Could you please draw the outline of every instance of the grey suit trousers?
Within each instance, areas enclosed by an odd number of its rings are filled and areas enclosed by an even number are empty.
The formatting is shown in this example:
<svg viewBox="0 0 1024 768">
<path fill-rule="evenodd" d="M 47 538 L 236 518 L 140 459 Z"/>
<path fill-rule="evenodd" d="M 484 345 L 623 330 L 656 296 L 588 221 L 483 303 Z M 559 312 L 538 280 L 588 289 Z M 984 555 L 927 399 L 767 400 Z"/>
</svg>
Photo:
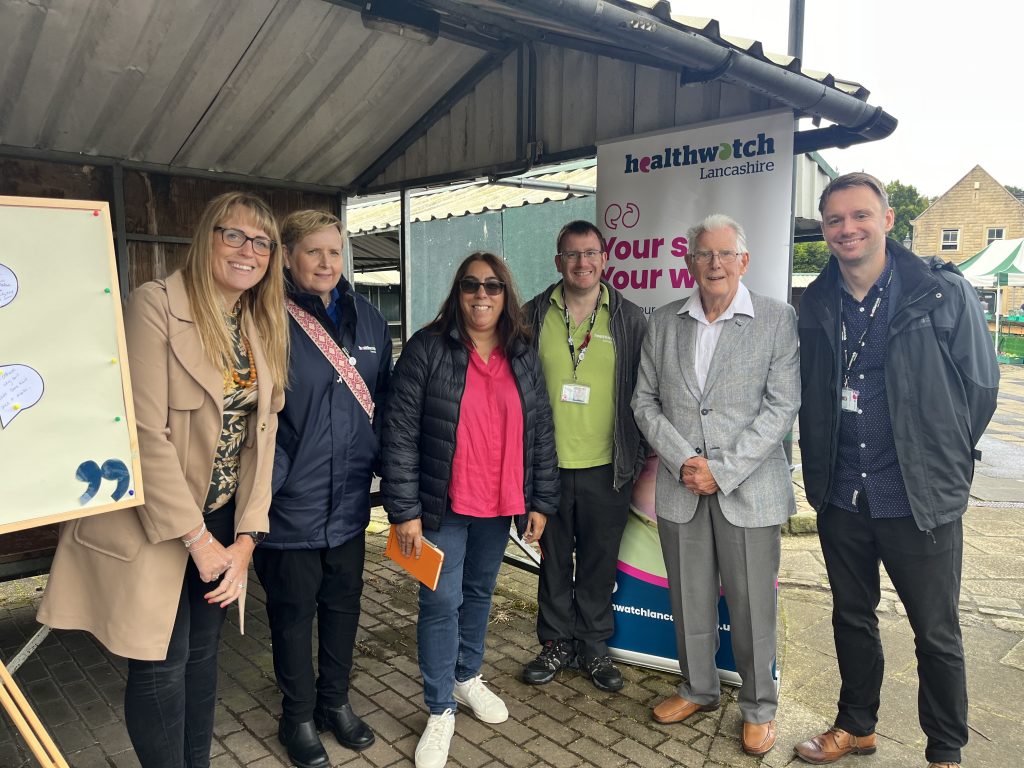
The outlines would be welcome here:
<svg viewBox="0 0 1024 768">
<path fill-rule="evenodd" d="M 765 723 L 775 718 L 779 693 L 772 673 L 776 657 L 776 582 L 780 561 L 781 525 L 753 528 L 737 527 L 724 518 L 716 495 L 700 497 L 694 517 L 686 523 L 675 523 L 658 517 L 658 529 L 668 576 L 680 667 L 684 678 L 677 689 L 680 696 L 703 706 L 720 700 L 720 682 L 714 658 L 719 646 L 718 620 L 719 578 L 729 607 L 732 644 L 738 672 L 742 679 L 738 700 L 743 719 L 752 723 Z"/>
</svg>

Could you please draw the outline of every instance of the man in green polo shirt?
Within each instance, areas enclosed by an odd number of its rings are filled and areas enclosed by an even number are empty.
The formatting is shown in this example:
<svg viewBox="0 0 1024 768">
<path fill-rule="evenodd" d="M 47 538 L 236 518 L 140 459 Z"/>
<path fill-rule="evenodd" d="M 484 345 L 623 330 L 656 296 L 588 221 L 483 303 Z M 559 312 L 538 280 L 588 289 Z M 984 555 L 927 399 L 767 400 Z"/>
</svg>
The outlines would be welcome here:
<svg viewBox="0 0 1024 768">
<path fill-rule="evenodd" d="M 601 278 L 608 259 L 603 235 L 588 221 L 572 221 L 559 232 L 554 266 L 563 277 L 529 302 L 524 308 L 534 330 L 534 343 L 538 346 L 553 412 L 562 494 L 557 516 L 550 517 L 543 536 L 538 599 L 538 637 L 542 647 L 538 656 L 524 667 L 523 680 L 533 685 L 550 682 L 562 667 L 580 666 L 598 688 L 615 692 L 623 686 L 623 678 L 608 655 L 607 641 L 614 629 L 611 600 L 616 577 L 618 549 L 627 518 L 633 483 L 642 468 L 647 449 L 630 410 L 646 323 L 643 311 Z"/>
</svg>

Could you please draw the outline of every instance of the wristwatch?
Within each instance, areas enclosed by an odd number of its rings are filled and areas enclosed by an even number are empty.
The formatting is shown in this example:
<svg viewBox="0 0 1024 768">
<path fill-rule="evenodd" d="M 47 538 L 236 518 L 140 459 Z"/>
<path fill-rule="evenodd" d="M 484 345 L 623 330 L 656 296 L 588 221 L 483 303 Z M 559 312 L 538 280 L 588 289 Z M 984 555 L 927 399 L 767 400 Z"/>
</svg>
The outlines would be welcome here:
<svg viewBox="0 0 1024 768">
<path fill-rule="evenodd" d="M 264 541 L 267 536 L 267 532 L 246 531 L 242 532 L 238 532 L 238 536 L 245 535 L 251 537 L 255 545 L 258 545 Z"/>
</svg>

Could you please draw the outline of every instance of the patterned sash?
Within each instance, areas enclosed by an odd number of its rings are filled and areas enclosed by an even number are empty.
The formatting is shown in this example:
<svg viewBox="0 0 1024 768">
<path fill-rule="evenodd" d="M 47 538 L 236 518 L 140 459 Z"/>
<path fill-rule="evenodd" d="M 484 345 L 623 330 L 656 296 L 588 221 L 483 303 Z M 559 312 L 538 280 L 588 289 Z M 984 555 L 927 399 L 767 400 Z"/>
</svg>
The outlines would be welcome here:
<svg viewBox="0 0 1024 768">
<path fill-rule="evenodd" d="M 286 299 L 286 306 L 289 313 L 339 374 L 339 383 L 344 381 L 372 422 L 375 406 L 372 397 L 366 384 L 358 371 L 337 343 L 314 317 L 291 299 Z"/>
</svg>

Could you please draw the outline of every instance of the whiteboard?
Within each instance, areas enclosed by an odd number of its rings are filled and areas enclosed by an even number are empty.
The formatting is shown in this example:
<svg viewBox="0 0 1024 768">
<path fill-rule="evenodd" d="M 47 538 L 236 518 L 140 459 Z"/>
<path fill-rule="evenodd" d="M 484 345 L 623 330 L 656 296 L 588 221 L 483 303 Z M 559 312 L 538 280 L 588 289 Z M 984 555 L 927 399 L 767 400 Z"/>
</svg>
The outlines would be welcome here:
<svg viewBox="0 0 1024 768">
<path fill-rule="evenodd" d="M 0 197 L 0 534 L 143 503 L 142 483 L 109 209 L 107 202 Z"/>
</svg>

